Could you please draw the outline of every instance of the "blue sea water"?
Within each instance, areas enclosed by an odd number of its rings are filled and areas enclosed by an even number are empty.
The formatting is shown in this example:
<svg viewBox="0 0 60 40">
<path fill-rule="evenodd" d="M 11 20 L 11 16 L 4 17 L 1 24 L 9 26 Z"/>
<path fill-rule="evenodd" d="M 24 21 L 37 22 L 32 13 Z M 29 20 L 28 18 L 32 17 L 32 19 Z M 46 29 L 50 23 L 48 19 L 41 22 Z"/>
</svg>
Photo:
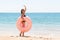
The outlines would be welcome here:
<svg viewBox="0 0 60 40">
<path fill-rule="evenodd" d="M 54 13 L 56 14 L 52 13 L 34 13 L 36 14 L 32 13 L 31 14 L 29 13 L 25 14 L 31 18 L 33 23 L 46 24 L 60 24 L 60 14 L 58 13 Z M 17 19 L 20 15 L 20 13 L 0 13 L 0 23 L 4 23 L 2 24 L 7 23 L 15 23 Z"/>
<path fill-rule="evenodd" d="M 31 18 L 32 22 L 32 27 L 30 31 L 27 33 L 34 34 L 38 34 L 39 36 L 39 34 L 43 35 L 47 35 L 51 36 L 58 35 L 60 34 L 60 13 L 26 13 L 26 16 L 29 16 Z M 16 22 L 18 18 L 20 15 L 20 13 L 0 13 L 0 34 L 8 34 L 8 33 L 12 34 L 16 33 L 17 35 L 19 33 L 18 29 L 16 27 Z"/>
</svg>

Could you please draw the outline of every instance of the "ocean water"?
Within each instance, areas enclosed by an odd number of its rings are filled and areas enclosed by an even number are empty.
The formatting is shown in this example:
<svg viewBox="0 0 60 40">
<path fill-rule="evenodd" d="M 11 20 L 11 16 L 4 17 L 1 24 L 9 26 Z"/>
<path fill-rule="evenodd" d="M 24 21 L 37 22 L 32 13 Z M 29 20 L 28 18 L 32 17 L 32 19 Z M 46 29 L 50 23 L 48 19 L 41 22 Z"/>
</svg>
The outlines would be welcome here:
<svg viewBox="0 0 60 40">
<path fill-rule="evenodd" d="M 32 27 L 30 31 L 25 33 L 25 35 L 29 34 L 27 35 L 31 34 L 29 35 L 35 35 L 33 34 L 37 35 L 41 35 L 39 36 L 43 35 L 47 35 L 45 36 L 50 37 L 59 36 L 60 34 L 60 13 L 26 13 L 26 16 L 29 16 L 31 18 L 32 22 Z M 11 35 L 19 35 L 19 32 L 16 26 L 16 22 L 18 18 L 20 15 L 20 13 L 0 13 L 0 35 L 8 35 L 6 34 Z"/>
</svg>

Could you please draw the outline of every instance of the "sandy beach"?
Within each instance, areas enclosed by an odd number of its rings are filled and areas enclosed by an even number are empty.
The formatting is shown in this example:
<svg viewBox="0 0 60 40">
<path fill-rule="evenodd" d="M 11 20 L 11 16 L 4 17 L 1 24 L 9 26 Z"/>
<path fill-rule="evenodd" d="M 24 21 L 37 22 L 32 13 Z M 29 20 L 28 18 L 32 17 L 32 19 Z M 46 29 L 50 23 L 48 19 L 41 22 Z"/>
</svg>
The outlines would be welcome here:
<svg viewBox="0 0 60 40">
<path fill-rule="evenodd" d="M 51 38 L 47 38 L 41 37 L 36 37 L 26 36 L 22 37 L 16 36 L 0 36 L 0 40 L 53 40 Z"/>
<path fill-rule="evenodd" d="M 39 36 L 35 35 L 37 36 L 26 36 L 22 37 L 18 36 L 10 36 L 6 35 L 8 36 L 0 36 L 0 40 L 60 40 L 60 37 L 55 38 L 54 36 L 53 38 L 51 37 L 52 38 L 47 37 L 43 37 Z"/>
</svg>

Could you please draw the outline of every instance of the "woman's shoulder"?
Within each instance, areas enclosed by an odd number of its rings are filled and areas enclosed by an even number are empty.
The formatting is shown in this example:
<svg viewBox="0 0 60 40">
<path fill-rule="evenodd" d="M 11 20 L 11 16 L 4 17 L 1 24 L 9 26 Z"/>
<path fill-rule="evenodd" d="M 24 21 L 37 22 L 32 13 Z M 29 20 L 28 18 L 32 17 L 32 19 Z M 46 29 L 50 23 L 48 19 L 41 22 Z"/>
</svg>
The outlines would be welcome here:
<svg viewBox="0 0 60 40">
<path fill-rule="evenodd" d="M 25 17 L 30 18 L 29 16 L 25 16 Z M 17 17 L 20 18 L 21 18 L 21 16 Z"/>
</svg>

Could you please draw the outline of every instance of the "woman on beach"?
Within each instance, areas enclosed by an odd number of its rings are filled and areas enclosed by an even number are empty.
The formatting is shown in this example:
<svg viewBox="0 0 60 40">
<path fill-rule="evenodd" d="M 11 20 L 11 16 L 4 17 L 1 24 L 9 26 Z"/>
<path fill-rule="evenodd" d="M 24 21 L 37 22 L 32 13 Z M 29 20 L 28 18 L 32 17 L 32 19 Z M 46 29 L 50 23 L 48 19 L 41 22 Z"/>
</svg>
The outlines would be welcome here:
<svg viewBox="0 0 60 40">
<path fill-rule="evenodd" d="M 23 27 L 25 26 L 25 21 L 23 17 L 26 17 L 25 13 L 26 11 L 26 6 L 24 4 L 24 9 L 21 9 L 21 15 Z M 24 32 L 22 32 L 21 31 L 20 36 L 24 36 Z"/>
</svg>

